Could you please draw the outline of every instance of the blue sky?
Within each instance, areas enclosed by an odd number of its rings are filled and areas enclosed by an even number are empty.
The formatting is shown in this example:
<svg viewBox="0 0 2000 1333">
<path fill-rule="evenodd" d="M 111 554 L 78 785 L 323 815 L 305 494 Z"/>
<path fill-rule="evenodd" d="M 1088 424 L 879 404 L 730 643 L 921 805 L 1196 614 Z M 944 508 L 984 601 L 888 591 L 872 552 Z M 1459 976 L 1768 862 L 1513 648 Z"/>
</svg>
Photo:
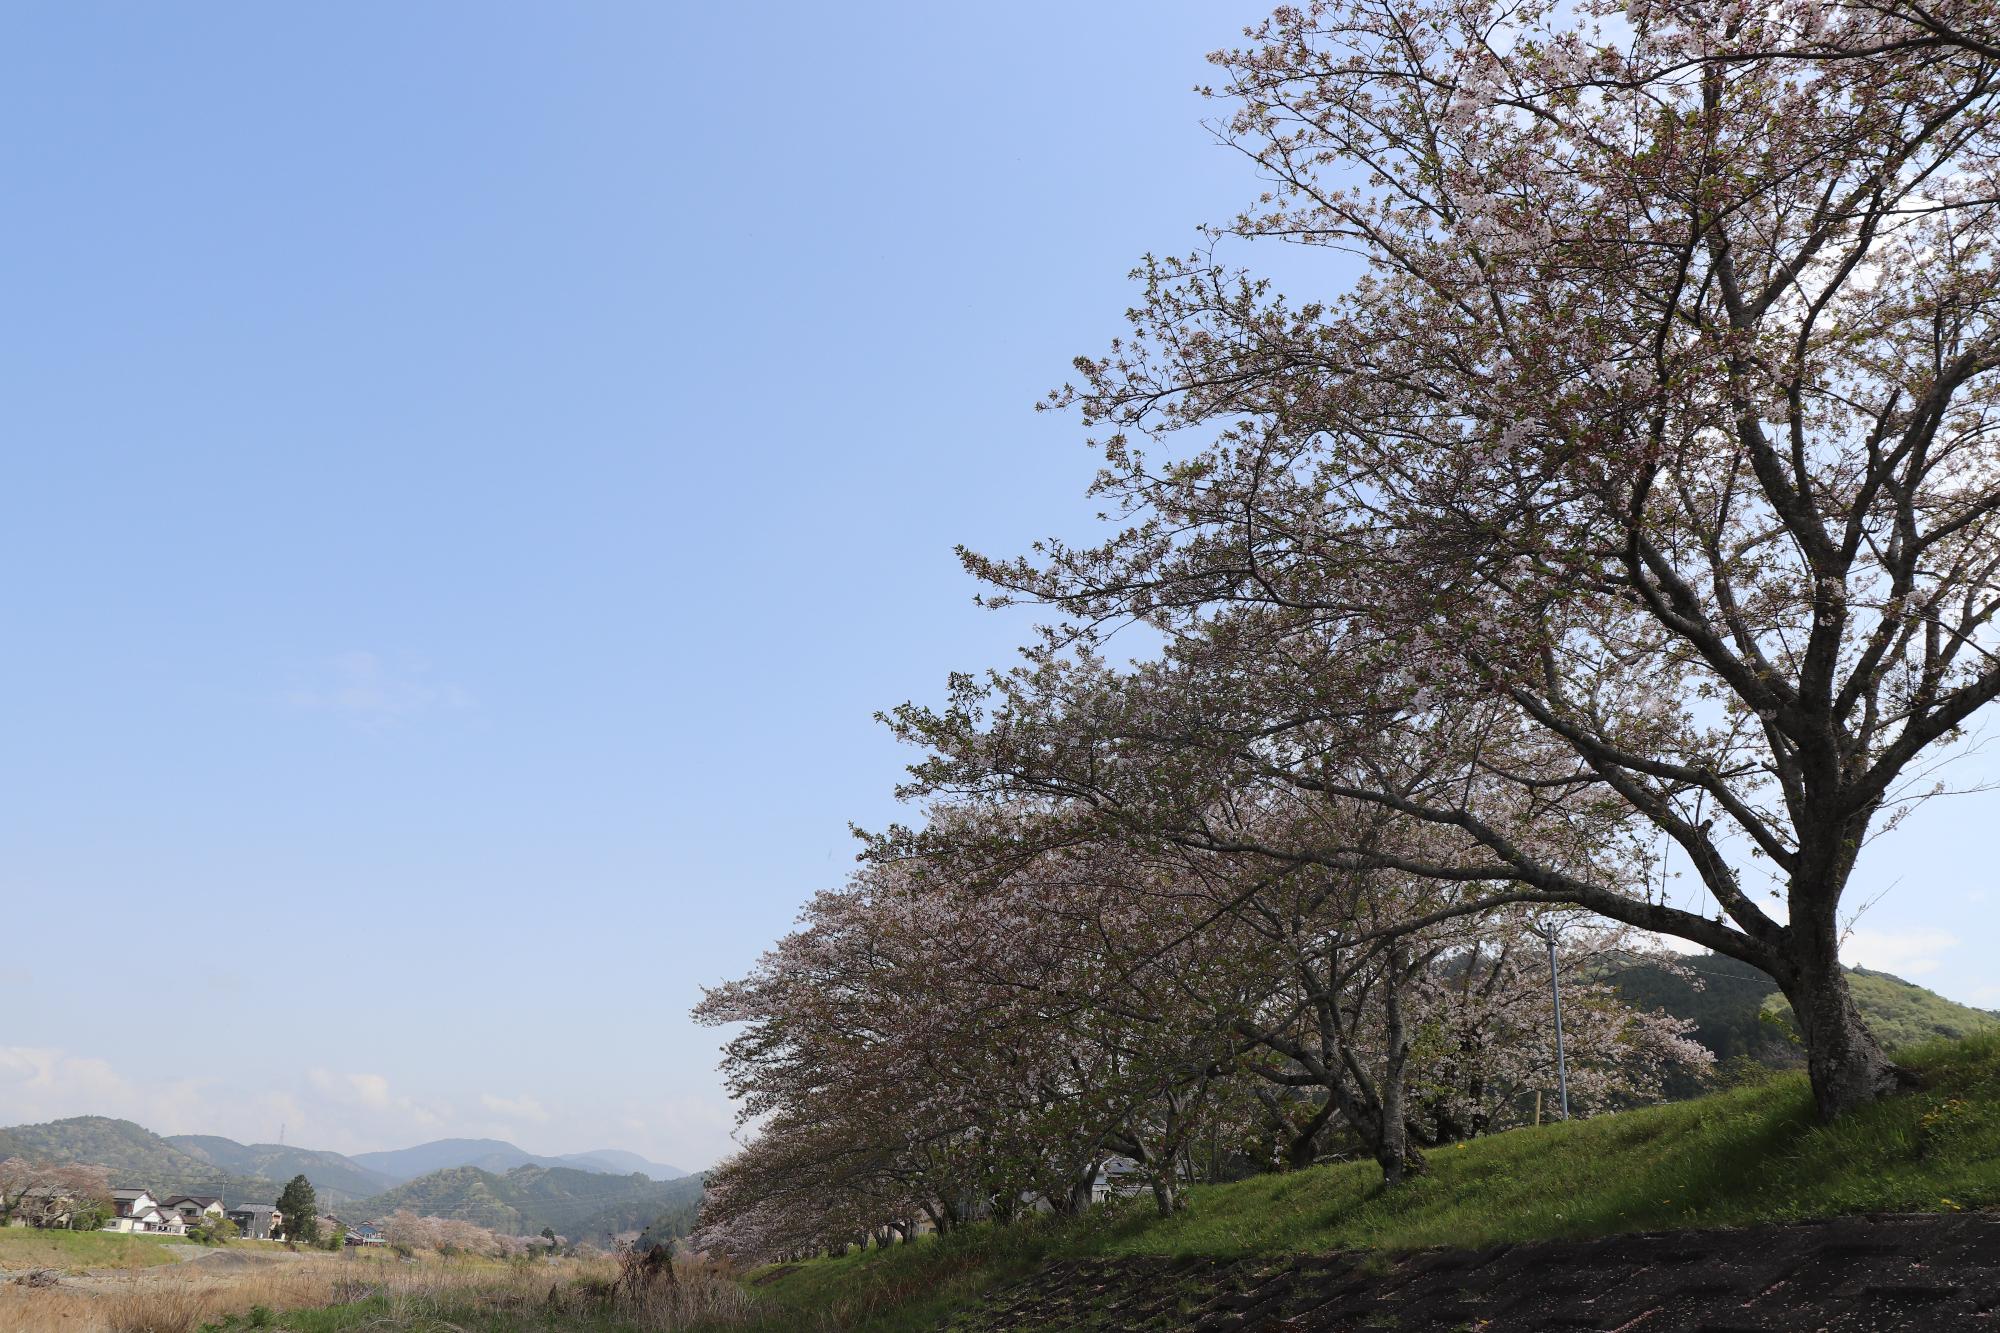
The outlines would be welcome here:
<svg viewBox="0 0 2000 1333">
<path fill-rule="evenodd" d="M 912 6 L 424 3 L 121 5 L 55 0 L 0 8 L 0 238 L 0 611 L 8 631 L 0 672 L 1 1123 L 95 1110 L 156 1127 L 360 1151 L 456 1133 L 497 1133 L 543 1153 L 620 1146 L 695 1168 L 727 1151 L 730 1116 L 715 1075 L 716 1037 L 685 1018 L 700 986 L 737 974 L 852 857 L 847 822 L 883 823 L 904 758 L 869 718 L 875 708 L 938 695 L 945 672 L 1003 661 L 1025 625 L 975 609 L 952 543 L 1005 552 L 1084 522 L 1090 461 L 1074 422 L 1033 414 L 1031 402 L 1119 328 L 1128 267 L 1244 201 L 1250 178 L 1201 128 L 1201 57 L 1259 11 L 1235 4 Z M 1900 886 L 1865 918 L 1866 955 L 1966 1000 L 2000 1005 L 1982 964 L 1998 910 L 1983 895 L 1982 797 L 1924 813 L 1875 853 L 1867 873 Z"/>
</svg>

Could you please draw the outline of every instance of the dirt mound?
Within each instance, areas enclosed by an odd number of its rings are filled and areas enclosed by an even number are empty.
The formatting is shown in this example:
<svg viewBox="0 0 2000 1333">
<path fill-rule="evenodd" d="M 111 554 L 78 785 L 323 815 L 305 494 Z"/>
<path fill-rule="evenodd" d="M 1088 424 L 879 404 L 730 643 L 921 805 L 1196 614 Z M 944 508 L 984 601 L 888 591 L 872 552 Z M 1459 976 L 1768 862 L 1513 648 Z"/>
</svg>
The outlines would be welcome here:
<svg viewBox="0 0 2000 1333">
<path fill-rule="evenodd" d="M 233 1248 L 218 1248 L 186 1261 L 187 1266 L 206 1272 L 235 1271 L 278 1264 L 298 1262 L 303 1256 L 297 1253 L 285 1251 L 250 1251 Z"/>
<path fill-rule="evenodd" d="M 1522 1333 L 1555 1329 L 1629 1333 L 1759 1333 L 1766 1330 L 2000 1330 L 2000 1214 L 1878 1216 L 1733 1231 L 1642 1233 L 1590 1241 L 1525 1243 L 1476 1251 L 1433 1250 L 1404 1255 L 1340 1254 L 1285 1260 L 1231 1261 L 1155 1258 L 1062 1262 L 999 1292 L 944 1326 L 956 1333 L 1027 1333 L 1088 1328 L 1106 1333 L 1251 1333 L 1255 1330 Z"/>
</svg>

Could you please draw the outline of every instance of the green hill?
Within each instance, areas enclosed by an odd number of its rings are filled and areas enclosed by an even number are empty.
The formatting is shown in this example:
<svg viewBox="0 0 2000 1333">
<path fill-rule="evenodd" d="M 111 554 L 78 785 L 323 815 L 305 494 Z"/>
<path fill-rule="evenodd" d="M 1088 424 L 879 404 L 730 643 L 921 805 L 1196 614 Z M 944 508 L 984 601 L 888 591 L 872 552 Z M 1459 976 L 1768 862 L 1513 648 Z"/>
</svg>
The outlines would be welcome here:
<svg viewBox="0 0 2000 1333">
<path fill-rule="evenodd" d="M 684 1234 L 691 1224 L 693 1208 L 702 1193 L 699 1176 L 659 1183 L 639 1174 L 623 1176 L 566 1168 L 519 1166 L 500 1175 L 471 1166 L 439 1170 L 353 1204 L 348 1210 L 357 1217 L 380 1218 L 401 1208 L 422 1215 L 462 1219 L 509 1234 L 534 1234 L 546 1227 L 571 1238 L 601 1243 L 606 1235 L 652 1227 L 655 1234 Z"/>
<path fill-rule="evenodd" d="M 1386 1192 L 1372 1163 L 1347 1162 L 1192 1189 L 1186 1213 L 1164 1221 L 1141 1199 L 1070 1221 L 1042 1218 L 1006 1227 L 975 1225 L 945 1238 L 769 1270 L 751 1284 L 767 1315 L 743 1326 L 748 1333 L 840 1327 L 860 1333 L 903 1333 L 932 1327 L 985 1292 L 1059 1260 L 1118 1255 L 1164 1255 L 1214 1258 L 1449 1246 L 1474 1248 L 1525 1240 L 1590 1237 L 1624 1232 L 1751 1225 L 1877 1211 L 1949 1211 L 2000 1206 L 2000 1033 L 1935 1044 L 1901 1054 L 1923 1084 L 1825 1126 L 1817 1122 L 1804 1076 L 1793 1072 L 1690 1101 L 1498 1134 L 1431 1153 L 1429 1174 Z"/>
<path fill-rule="evenodd" d="M 1789 1006 L 1770 977 L 1747 964 L 1717 953 L 1680 958 L 1672 970 L 1645 959 L 1609 970 L 1609 979 L 1626 1002 L 1642 1009 L 1657 1009 L 1694 1022 L 1693 1037 L 1714 1053 L 1719 1067 L 1751 1062 L 1773 1068 L 1802 1068 L 1803 1054 Z M 1937 1038 L 1958 1038 L 2000 1029 L 2000 1015 L 1961 1005 L 1886 972 L 1849 968 L 1850 983 L 1865 1020 L 1891 1050 Z M 1682 1073 L 1670 1077 L 1666 1094 L 1679 1100 L 1703 1090 L 1700 1081 Z"/>
<path fill-rule="evenodd" d="M 1875 1036 L 1892 1050 L 1939 1039 L 1955 1040 L 2000 1029 L 2000 1015 L 1958 1004 L 1926 989 L 1885 972 L 1856 968 L 1849 970 L 1849 981 L 1857 1003 Z M 1789 1003 L 1775 992 L 1761 1003 L 1760 1015 L 1791 1039 L 1797 1040 L 1797 1024 Z"/>
<path fill-rule="evenodd" d="M 388 1176 L 367 1169 L 341 1154 L 273 1144 L 243 1144 L 215 1135 L 169 1135 L 163 1141 L 191 1156 L 240 1175 L 282 1182 L 302 1173 L 310 1180 L 323 1204 L 334 1206 L 388 1189 L 396 1182 Z"/>
<path fill-rule="evenodd" d="M 19 1155 L 32 1160 L 99 1165 L 111 1171 L 114 1185 L 134 1184 L 161 1194 L 188 1193 L 216 1194 L 228 1201 L 270 1202 L 279 1190 L 270 1179 L 251 1173 L 239 1172 L 187 1152 L 133 1122 L 97 1116 L 85 1116 L 0 1129 L 0 1157 Z"/>
</svg>

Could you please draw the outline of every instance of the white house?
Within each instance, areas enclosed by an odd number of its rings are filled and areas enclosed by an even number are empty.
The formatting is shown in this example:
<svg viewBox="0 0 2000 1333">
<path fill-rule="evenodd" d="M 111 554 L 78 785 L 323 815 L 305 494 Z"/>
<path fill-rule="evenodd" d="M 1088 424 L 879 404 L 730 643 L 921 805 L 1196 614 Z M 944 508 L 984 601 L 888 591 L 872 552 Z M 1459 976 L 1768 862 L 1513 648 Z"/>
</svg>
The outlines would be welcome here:
<svg viewBox="0 0 2000 1333">
<path fill-rule="evenodd" d="M 110 1231 L 131 1232 L 144 1230 L 144 1218 L 158 1215 L 159 1203 L 144 1188 L 117 1188 L 112 1191 L 114 1214 L 103 1229 Z"/>
<path fill-rule="evenodd" d="M 1114 1156 L 1103 1164 L 1092 1183 L 1091 1200 L 1093 1204 L 1101 1204 L 1116 1198 L 1128 1197 L 1145 1191 L 1148 1187 L 1137 1163 L 1123 1156 Z"/>
<path fill-rule="evenodd" d="M 162 1204 L 143 1188 L 119 1188 L 111 1191 L 115 1214 L 104 1226 L 102 1230 L 125 1233 L 152 1233 L 184 1235 L 187 1229 L 187 1218 L 183 1213 L 170 1206 Z"/>
<path fill-rule="evenodd" d="M 190 1224 L 197 1223 L 205 1217 L 214 1220 L 220 1220 L 226 1215 L 222 1199 L 217 1196 L 199 1196 L 181 1195 L 167 1199 L 162 1207 L 177 1213 Z"/>
</svg>

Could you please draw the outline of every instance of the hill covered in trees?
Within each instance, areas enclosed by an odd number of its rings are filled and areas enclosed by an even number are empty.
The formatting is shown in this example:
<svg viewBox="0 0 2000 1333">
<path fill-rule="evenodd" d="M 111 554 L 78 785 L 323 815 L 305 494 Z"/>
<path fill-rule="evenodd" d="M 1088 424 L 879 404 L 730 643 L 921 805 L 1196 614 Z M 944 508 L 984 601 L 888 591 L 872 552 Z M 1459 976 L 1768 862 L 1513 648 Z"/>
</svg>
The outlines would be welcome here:
<svg viewBox="0 0 2000 1333">
<path fill-rule="evenodd" d="M 651 1227 L 655 1235 L 686 1235 L 703 1189 L 699 1175 L 663 1180 L 614 1168 L 628 1159 L 665 1172 L 675 1169 L 612 1149 L 565 1158 L 538 1158 L 499 1140 L 446 1140 L 393 1152 L 348 1156 L 333 1152 L 273 1144 L 245 1144 L 216 1135 L 158 1135 L 129 1120 L 84 1116 L 0 1129 L 0 1159 L 15 1155 L 37 1162 L 90 1164 L 107 1168 L 117 1185 L 135 1184 L 157 1192 L 218 1194 L 230 1202 L 271 1202 L 284 1181 L 303 1174 L 313 1185 L 321 1206 L 364 1219 L 406 1208 L 420 1214 L 468 1220 L 507 1234 L 533 1234 L 546 1226 L 581 1240 Z M 451 1165 L 418 1173 L 408 1168 L 434 1159 Z M 370 1158 L 390 1158 L 388 1171 L 363 1164 Z M 461 1165 L 468 1156 L 486 1165 Z"/>
<path fill-rule="evenodd" d="M 231 1201 L 243 1200 L 267 1202 L 276 1197 L 278 1186 L 268 1177 L 238 1170 L 190 1152 L 132 1122 L 100 1116 L 80 1116 L 43 1123 L 0 1128 L 0 1157 L 17 1156 L 37 1161 L 96 1165 L 109 1169 L 115 1186 L 133 1182 L 156 1192 L 217 1194 Z"/>
<path fill-rule="evenodd" d="M 323 1200 L 335 1202 L 363 1197 L 391 1187 L 397 1182 L 389 1176 L 368 1169 L 338 1153 L 272 1144 L 243 1144 L 227 1138 L 208 1135 L 167 1135 L 164 1142 L 198 1159 L 244 1176 L 282 1182 L 300 1174 L 307 1176 Z"/>
<path fill-rule="evenodd" d="M 607 1235 L 650 1228 L 656 1236 L 686 1234 L 703 1190 L 700 1176 L 668 1182 L 654 1181 L 641 1174 L 620 1176 L 571 1168 L 525 1165 L 499 1174 L 474 1167 L 457 1167 L 430 1173 L 354 1204 L 350 1210 L 359 1216 L 380 1217 L 398 1211 L 462 1220 L 508 1234 L 534 1234 L 546 1227 L 575 1240 L 602 1243 Z"/>
<path fill-rule="evenodd" d="M 1726 1071 L 1747 1061 L 1774 1068 L 1801 1068 L 1805 1057 L 1789 1005 L 1767 973 L 1718 953 L 1677 959 L 1670 965 L 1644 958 L 1609 970 L 1609 980 L 1624 1001 L 1638 1009 L 1655 1009 L 1693 1023 L 1689 1035 L 1715 1055 L 1717 1068 Z M 1957 1039 L 2000 1029 L 2000 1015 L 1960 1004 L 1886 972 L 1858 968 L 1849 970 L 1850 984 L 1865 1021 L 1883 1044 L 1892 1050 L 1940 1038 Z M 1673 1099 L 1695 1095 L 1704 1085 L 1704 1079 L 1679 1071 L 1670 1071 L 1664 1090 Z"/>
<path fill-rule="evenodd" d="M 1856 968 L 1849 970 L 1850 985 L 1867 1024 L 1885 1046 L 1893 1050 L 1942 1038 L 1957 1039 L 2000 1029 L 2000 1014 L 1961 1005 L 1924 988 L 1885 972 Z M 1764 1000 L 1760 1012 L 1796 1042 L 1798 1028 L 1789 1003 L 1775 993 Z"/>
</svg>

